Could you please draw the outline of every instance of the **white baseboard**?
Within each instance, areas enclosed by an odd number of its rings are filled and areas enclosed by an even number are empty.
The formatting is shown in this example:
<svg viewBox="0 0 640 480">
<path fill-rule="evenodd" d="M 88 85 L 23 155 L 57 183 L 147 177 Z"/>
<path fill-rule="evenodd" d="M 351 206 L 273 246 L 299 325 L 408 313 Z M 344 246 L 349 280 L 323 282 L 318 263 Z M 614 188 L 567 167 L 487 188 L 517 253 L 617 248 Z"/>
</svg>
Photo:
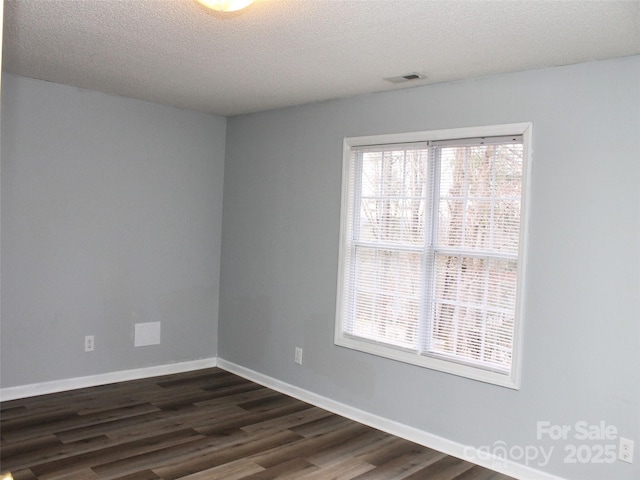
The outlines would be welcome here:
<svg viewBox="0 0 640 480">
<path fill-rule="evenodd" d="M 509 476 L 523 480 L 564 480 L 561 478 L 506 459 L 495 456 L 491 456 L 486 452 L 480 452 L 477 448 L 464 445 L 404 424 L 384 418 L 333 400 L 268 376 L 225 360 L 218 357 L 217 366 L 222 369 L 238 375 L 277 391 L 358 422 L 458 458 L 469 459 L 474 463 Z"/>
<path fill-rule="evenodd" d="M 97 375 L 73 378 L 5 388 L 0 389 L 0 401 L 5 401 L 65 391 L 126 381 L 184 372 L 213 367 L 217 366 L 217 358 L 204 359 L 128 370 L 112 372 Z"/>
</svg>

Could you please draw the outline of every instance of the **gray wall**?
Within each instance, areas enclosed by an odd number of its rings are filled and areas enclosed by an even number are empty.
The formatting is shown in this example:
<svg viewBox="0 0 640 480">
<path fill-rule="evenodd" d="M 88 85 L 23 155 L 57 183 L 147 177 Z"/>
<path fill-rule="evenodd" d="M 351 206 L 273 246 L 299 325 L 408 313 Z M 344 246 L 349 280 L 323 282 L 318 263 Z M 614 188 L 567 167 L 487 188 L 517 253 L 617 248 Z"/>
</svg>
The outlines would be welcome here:
<svg viewBox="0 0 640 480">
<path fill-rule="evenodd" d="M 2 261 L 1 386 L 8 387 L 216 356 L 220 238 L 224 166 L 226 118 L 222 118 L 10 75 L 2 75 Z M 156 346 L 133 348 L 134 323 L 161 321 L 162 343 Z M 84 353 L 84 335 L 95 334 L 95 352 Z"/>
<path fill-rule="evenodd" d="M 536 421 L 575 426 L 577 421 L 615 425 L 620 436 L 635 439 L 637 458 L 640 430 L 640 57 L 636 57 L 396 91 L 231 118 L 228 123 L 222 239 L 219 340 L 219 357 L 333 399 L 467 445 L 483 447 L 502 440 L 509 446 L 555 447 L 547 471 L 572 479 L 639 479 L 640 461 L 609 465 L 565 463 L 567 445 L 616 443 L 611 441 L 577 441 L 572 433 L 566 441 L 537 440 Z M 335 347 L 333 341 L 338 248 L 342 147 L 342 138 L 352 136 L 533 121 L 533 163 L 522 385 L 519 392 Z M 304 365 L 294 365 L 294 346 L 304 347 Z"/>
</svg>

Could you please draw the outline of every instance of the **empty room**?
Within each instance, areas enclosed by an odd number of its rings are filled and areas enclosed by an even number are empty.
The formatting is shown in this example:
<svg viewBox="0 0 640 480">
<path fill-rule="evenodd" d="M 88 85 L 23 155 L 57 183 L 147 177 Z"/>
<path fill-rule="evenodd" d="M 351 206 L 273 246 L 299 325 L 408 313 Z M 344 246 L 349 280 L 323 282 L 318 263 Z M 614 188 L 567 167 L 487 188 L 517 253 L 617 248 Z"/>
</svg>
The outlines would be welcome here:
<svg viewBox="0 0 640 480">
<path fill-rule="evenodd" d="M 256 0 L 237 6 L 212 0 L 5 0 L 2 4 L 2 70 L 0 116 L 0 480 L 320 479 L 435 480 L 637 480 L 640 476 L 640 9 L 639 1 L 477 0 Z"/>
</svg>

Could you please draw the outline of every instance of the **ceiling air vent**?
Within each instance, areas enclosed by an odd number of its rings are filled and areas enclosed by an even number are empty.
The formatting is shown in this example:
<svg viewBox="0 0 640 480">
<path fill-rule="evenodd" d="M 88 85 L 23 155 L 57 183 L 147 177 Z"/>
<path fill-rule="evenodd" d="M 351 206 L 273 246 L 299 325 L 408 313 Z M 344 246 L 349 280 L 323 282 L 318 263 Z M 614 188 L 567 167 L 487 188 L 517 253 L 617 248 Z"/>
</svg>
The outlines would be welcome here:
<svg viewBox="0 0 640 480">
<path fill-rule="evenodd" d="M 426 79 L 427 75 L 421 73 L 415 72 L 410 73 L 399 76 L 386 78 L 383 79 L 391 83 L 402 83 L 406 82 L 411 81 Z"/>
</svg>

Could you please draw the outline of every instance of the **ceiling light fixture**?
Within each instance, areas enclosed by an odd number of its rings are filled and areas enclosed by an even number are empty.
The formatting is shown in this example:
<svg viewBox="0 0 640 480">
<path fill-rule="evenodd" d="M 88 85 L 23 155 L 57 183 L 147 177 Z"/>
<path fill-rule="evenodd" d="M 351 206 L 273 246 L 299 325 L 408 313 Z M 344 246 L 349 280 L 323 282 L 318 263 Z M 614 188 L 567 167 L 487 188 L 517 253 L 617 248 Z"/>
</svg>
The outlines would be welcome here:
<svg viewBox="0 0 640 480">
<path fill-rule="evenodd" d="M 250 5 L 254 0 L 197 0 L 198 2 L 207 7 L 216 11 L 223 12 L 232 12 L 240 10 Z"/>
</svg>

